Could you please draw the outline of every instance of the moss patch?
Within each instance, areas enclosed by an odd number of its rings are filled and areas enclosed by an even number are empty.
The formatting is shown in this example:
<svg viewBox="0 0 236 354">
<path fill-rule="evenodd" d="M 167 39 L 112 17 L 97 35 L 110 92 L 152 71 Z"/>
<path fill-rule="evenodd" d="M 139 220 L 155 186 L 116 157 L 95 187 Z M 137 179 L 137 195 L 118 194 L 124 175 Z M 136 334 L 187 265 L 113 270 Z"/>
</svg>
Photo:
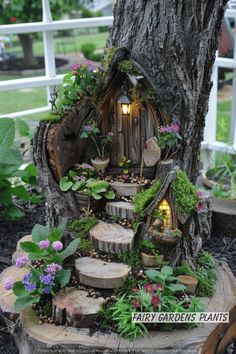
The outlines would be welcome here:
<svg viewBox="0 0 236 354">
<path fill-rule="evenodd" d="M 134 200 L 134 211 L 137 216 L 142 217 L 147 206 L 152 202 L 159 190 L 161 185 L 159 181 L 156 181 L 152 186 L 145 190 L 141 191 L 135 195 Z"/>
<path fill-rule="evenodd" d="M 140 72 L 131 60 L 125 60 L 121 61 L 118 65 L 118 69 L 122 72 L 132 75 L 139 75 L 140 73 Z"/>
</svg>

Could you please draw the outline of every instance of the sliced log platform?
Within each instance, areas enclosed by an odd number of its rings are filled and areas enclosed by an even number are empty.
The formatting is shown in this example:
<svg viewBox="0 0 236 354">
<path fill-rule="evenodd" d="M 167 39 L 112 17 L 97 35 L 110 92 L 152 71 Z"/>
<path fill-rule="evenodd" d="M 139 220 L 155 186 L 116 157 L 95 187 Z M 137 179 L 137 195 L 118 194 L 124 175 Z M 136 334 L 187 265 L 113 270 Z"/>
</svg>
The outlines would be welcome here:
<svg viewBox="0 0 236 354">
<path fill-rule="evenodd" d="M 128 352 L 136 354 L 146 353 L 156 353 L 181 354 L 186 352 L 193 354 L 218 354 L 224 352 L 224 349 L 232 342 L 235 337 L 235 326 L 236 316 L 235 303 L 236 281 L 227 265 L 225 264 L 219 266 L 219 275 L 214 296 L 211 298 L 201 298 L 204 303 L 206 312 L 230 311 L 230 323 L 214 324 L 206 323 L 192 329 L 180 329 L 169 332 L 152 331 L 146 336 L 132 341 L 122 338 L 116 333 L 96 331 L 91 332 L 90 328 L 76 328 L 64 326 L 56 326 L 52 324 L 46 323 L 40 325 L 36 312 L 29 308 L 22 313 L 21 325 L 18 331 L 13 333 L 15 337 L 19 350 L 19 354 L 39 354 L 43 352 L 45 354 L 52 354 L 57 351 L 66 354 L 73 352 L 83 353 L 88 352 L 109 354 L 118 352 L 124 354 Z M 2 293 L 0 299 L 2 305 Z"/>
<path fill-rule="evenodd" d="M 56 323 L 60 325 L 66 325 L 79 328 L 84 327 L 88 327 L 92 325 L 100 308 L 100 306 L 104 301 L 103 297 L 95 298 L 88 297 L 88 292 L 79 290 L 75 288 L 71 287 L 60 290 L 53 302 L 53 317 Z"/>
<path fill-rule="evenodd" d="M 133 210 L 134 208 L 132 203 L 131 203 L 120 201 L 116 202 L 107 202 L 106 205 L 106 213 L 110 215 L 120 217 L 118 218 L 132 219 L 134 218 L 134 214 Z"/>
<path fill-rule="evenodd" d="M 2 313 L 6 315 L 6 317 L 10 316 L 11 318 L 15 316 L 15 315 L 20 313 L 16 311 L 14 307 L 15 299 L 15 295 L 14 295 L 12 290 L 5 290 L 4 285 L 5 280 L 9 277 L 13 277 L 16 280 L 21 280 L 23 277 L 23 275 L 28 273 L 28 269 L 26 268 L 17 268 L 13 265 L 5 269 L 0 275 L 0 309 Z"/>
<path fill-rule="evenodd" d="M 22 251 L 21 246 L 20 248 L 20 243 L 23 242 L 28 241 L 32 241 L 32 235 L 26 235 L 24 236 L 20 239 L 19 240 L 17 243 L 17 247 L 16 250 L 18 251 Z"/>
<path fill-rule="evenodd" d="M 80 282 L 85 285 L 97 288 L 110 289 L 117 288 L 121 287 L 124 283 L 125 279 L 127 278 L 128 274 L 131 269 L 128 265 L 122 263 L 108 262 L 101 261 L 101 260 L 88 257 L 82 257 L 75 260 L 75 266 L 76 272 Z"/>
<path fill-rule="evenodd" d="M 100 221 L 94 228 L 90 230 L 90 239 L 94 242 L 95 248 L 99 251 L 110 253 L 124 253 L 131 250 L 134 242 L 134 232 L 130 229 L 125 228 L 120 225 L 113 223 L 107 223 Z"/>
</svg>

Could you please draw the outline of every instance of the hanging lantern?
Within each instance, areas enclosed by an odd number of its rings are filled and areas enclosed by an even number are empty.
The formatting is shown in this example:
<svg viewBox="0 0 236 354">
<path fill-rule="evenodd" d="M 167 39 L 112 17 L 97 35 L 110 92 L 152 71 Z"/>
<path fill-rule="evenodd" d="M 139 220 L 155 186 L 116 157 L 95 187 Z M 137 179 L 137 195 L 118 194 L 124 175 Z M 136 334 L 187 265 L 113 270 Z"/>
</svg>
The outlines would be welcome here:
<svg viewBox="0 0 236 354">
<path fill-rule="evenodd" d="M 132 99 L 127 95 L 125 94 L 121 96 L 120 97 L 117 102 L 120 104 L 121 104 L 122 114 L 126 116 L 130 114 L 130 108 L 132 103 Z"/>
</svg>

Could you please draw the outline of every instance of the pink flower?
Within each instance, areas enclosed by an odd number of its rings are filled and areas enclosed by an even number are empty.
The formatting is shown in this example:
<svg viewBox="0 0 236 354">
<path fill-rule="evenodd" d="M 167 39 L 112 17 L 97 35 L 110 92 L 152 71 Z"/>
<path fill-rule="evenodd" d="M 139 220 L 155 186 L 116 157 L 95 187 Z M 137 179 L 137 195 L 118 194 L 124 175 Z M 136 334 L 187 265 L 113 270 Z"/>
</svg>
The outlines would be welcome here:
<svg viewBox="0 0 236 354">
<path fill-rule="evenodd" d="M 164 289 L 163 285 L 161 284 L 156 284 L 155 286 L 157 290 L 163 291 Z"/>
<path fill-rule="evenodd" d="M 56 263 L 52 263 L 50 264 L 46 267 L 45 272 L 52 275 L 56 275 L 55 274 L 57 271 L 62 269 L 62 266 Z"/>
<path fill-rule="evenodd" d="M 200 202 L 199 201 L 197 208 L 199 210 L 203 210 L 203 208 L 204 208 L 202 203 Z"/>
<path fill-rule="evenodd" d="M 113 137 L 114 135 L 114 133 L 112 132 L 108 132 L 108 136 Z"/>
<path fill-rule="evenodd" d="M 159 306 L 160 302 L 160 298 L 156 296 L 152 296 L 151 302 L 152 304 L 155 308 Z"/>
<path fill-rule="evenodd" d="M 140 299 L 133 299 L 131 302 L 131 303 L 133 306 L 133 307 L 137 308 L 141 306 L 141 302 Z"/>
<path fill-rule="evenodd" d="M 143 287 L 147 294 L 147 292 L 153 293 L 154 291 L 153 285 L 151 284 L 145 284 Z"/>
<path fill-rule="evenodd" d="M 62 242 L 58 241 L 54 241 L 56 242 L 53 242 L 52 247 L 55 251 L 61 251 L 63 249 L 63 245 Z"/>
<path fill-rule="evenodd" d="M 134 292 L 138 292 L 140 290 L 136 287 L 131 290 Z"/>
<path fill-rule="evenodd" d="M 197 191 L 197 196 L 200 198 L 204 197 L 203 196 L 203 192 L 199 191 Z"/>
<path fill-rule="evenodd" d="M 7 278 L 6 278 L 4 282 L 4 286 L 5 290 L 11 290 L 13 288 L 15 280 L 13 277 L 9 277 Z"/>
<path fill-rule="evenodd" d="M 50 243 L 48 239 L 44 240 L 41 240 L 38 245 L 39 245 L 40 249 L 47 249 L 49 247 Z"/>
<path fill-rule="evenodd" d="M 16 260 L 16 266 L 17 268 L 21 268 L 25 266 L 29 261 L 28 255 L 27 257 L 26 255 L 24 256 L 18 257 Z"/>
</svg>

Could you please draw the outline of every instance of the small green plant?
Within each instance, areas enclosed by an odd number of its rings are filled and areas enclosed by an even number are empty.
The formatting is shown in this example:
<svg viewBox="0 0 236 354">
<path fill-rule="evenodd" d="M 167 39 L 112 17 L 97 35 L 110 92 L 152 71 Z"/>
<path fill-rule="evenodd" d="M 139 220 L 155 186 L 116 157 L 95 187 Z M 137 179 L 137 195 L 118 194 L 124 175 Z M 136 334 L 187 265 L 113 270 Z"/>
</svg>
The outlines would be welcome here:
<svg viewBox="0 0 236 354">
<path fill-rule="evenodd" d="M 176 179 L 172 185 L 173 193 L 174 191 L 175 204 L 177 211 L 181 214 L 190 214 L 197 210 L 198 206 L 200 202 L 197 189 L 196 188 L 190 181 L 187 176 L 183 171 L 179 171 L 178 170 Z"/>
<path fill-rule="evenodd" d="M 123 168 L 123 174 L 125 175 L 129 174 L 129 168 L 131 165 L 131 160 L 129 159 L 125 156 L 121 156 L 119 164 L 119 166 Z"/>
<path fill-rule="evenodd" d="M 158 262 L 160 259 L 160 255 L 159 251 L 151 240 L 142 240 L 140 243 L 140 247 L 139 247 L 141 251 L 145 253 L 149 253 L 154 256 L 157 260 Z"/>
<path fill-rule="evenodd" d="M 160 271 L 153 269 L 149 269 L 145 271 L 146 276 L 147 275 L 149 279 L 155 283 L 159 283 L 166 287 L 169 291 L 174 292 L 184 290 L 186 290 L 186 286 L 182 284 L 174 283 L 172 283 L 179 280 L 174 276 L 174 274 L 173 270 L 171 266 L 163 266 Z"/>
<path fill-rule="evenodd" d="M 118 69 L 122 72 L 132 75 L 139 75 L 140 73 L 140 72 L 133 62 L 131 61 L 133 60 L 125 60 L 121 61 L 118 65 Z"/>
<path fill-rule="evenodd" d="M 156 181 L 152 186 L 145 190 L 141 191 L 134 196 L 134 201 L 133 199 L 134 205 L 134 210 L 135 214 L 139 217 L 143 217 L 145 210 L 147 207 L 153 200 L 158 192 L 160 188 L 160 182 L 158 181 Z"/>
<path fill-rule="evenodd" d="M 117 48 L 113 47 L 109 47 L 108 49 L 107 47 L 105 51 L 104 66 L 107 71 L 109 67 L 113 57 L 114 57 L 115 54 L 117 50 Z"/>
<path fill-rule="evenodd" d="M 73 240 L 68 246 L 64 248 L 62 237 L 66 224 L 62 224 L 56 228 L 50 230 L 48 227 L 42 225 L 36 224 L 32 231 L 32 241 L 20 242 L 21 249 L 29 255 L 25 256 L 20 256 L 16 261 L 16 265 L 18 268 L 27 267 L 30 271 L 24 275 L 22 281 L 15 281 L 13 277 L 6 279 L 4 286 L 6 290 L 12 289 L 16 297 L 15 307 L 17 311 L 21 310 L 28 306 L 41 301 L 44 295 L 49 295 L 54 296 L 59 289 L 66 286 L 70 279 L 70 270 L 62 268 L 63 260 L 75 253 L 78 248 L 80 240 L 78 239 Z M 37 268 L 35 265 L 35 260 L 37 263 Z"/>
<path fill-rule="evenodd" d="M 127 264 L 132 267 L 137 267 L 141 265 L 142 263 L 141 256 L 140 258 L 140 253 L 139 249 L 136 248 L 131 251 L 120 254 L 118 254 L 118 259 L 122 262 Z"/>
<path fill-rule="evenodd" d="M 179 140 L 183 140 L 179 134 L 180 128 L 181 127 L 177 124 L 172 123 L 171 125 L 163 126 L 159 128 L 158 139 L 159 143 L 162 153 L 162 160 L 164 161 L 170 159 L 177 152 L 176 148 Z"/>
<path fill-rule="evenodd" d="M 101 62 L 102 58 L 102 53 L 96 53 L 96 47 L 94 43 L 84 43 L 81 47 L 81 51 L 87 59 L 94 61 Z"/>
<path fill-rule="evenodd" d="M 142 90 L 142 94 L 140 98 L 140 102 L 143 103 L 149 103 L 155 106 L 162 106 L 163 104 L 161 100 L 157 95 L 154 90 L 150 89 L 146 89 Z M 142 89 L 142 87 L 140 88 Z"/>
<path fill-rule="evenodd" d="M 77 237 L 83 238 L 87 237 L 89 232 L 92 228 L 98 224 L 98 220 L 96 218 L 90 217 L 86 217 L 81 219 L 73 221 L 69 226 L 69 229 L 77 234 Z"/>
<path fill-rule="evenodd" d="M 215 267 L 215 259 L 213 257 L 210 253 L 206 251 L 202 251 L 199 255 L 197 259 L 197 263 L 201 266 L 208 268 L 212 268 Z"/>
</svg>

